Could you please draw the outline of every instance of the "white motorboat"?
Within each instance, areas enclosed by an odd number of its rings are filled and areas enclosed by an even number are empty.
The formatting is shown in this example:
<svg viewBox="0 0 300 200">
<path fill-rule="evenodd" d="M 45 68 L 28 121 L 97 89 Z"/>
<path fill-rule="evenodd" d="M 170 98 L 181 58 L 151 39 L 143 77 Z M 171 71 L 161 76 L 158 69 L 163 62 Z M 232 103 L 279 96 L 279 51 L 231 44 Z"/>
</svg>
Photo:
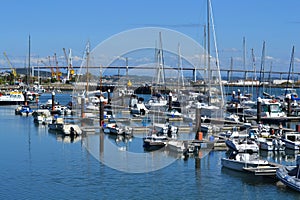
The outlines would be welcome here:
<svg viewBox="0 0 300 200">
<path fill-rule="evenodd" d="M 284 184 L 290 188 L 300 192 L 300 171 L 299 167 L 300 163 L 300 158 L 298 155 L 296 161 L 296 166 L 282 166 L 277 169 L 276 173 L 276 177 Z"/>
<path fill-rule="evenodd" d="M 239 123 L 240 121 L 240 117 L 238 115 L 234 114 L 225 114 L 225 120 L 234 122 Z"/>
<path fill-rule="evenodd" d="M 276 165 L 271 163 L 266 160 L 259 159 L 258 154 L 241 153 L 235 152 L 237 151 L 232 151 L 228 158 L 222 158 L 221 161 L 222 166 L 226 168 L 238 171 L 245 172 L 253 173 L 256 175 L 275 175 L 278 168 Z"/>
<path fill-rule="evenodd" d="M 47 109 L 39 109 L 35 111 L 34 111 L 32 115 L 34 119 L 34 123 L 41 124 L 48 124 L 52 123 L 53 117 L 51 116 L 51 112 Z"/>
<path fill-rule="evenodd" d="M 0 105 L 17 105 L 24 104 L 25 100 L 25 98 L 22 92 L 18 91 L 11 91 L 13 92 L 5 93 L 0 93 Z"/>
<path fill-rule="evenodd" d="M 33 111 L 30 106 L 26 105 L 22 105 L 18 106 L 15 110 L 15 114 L 18 115 L 24 116 L 28 116 L 33 114 Z"/>
<path fill-rule="evenodd" d="M 226 146 L 230 149 L 235 151 L 242 152 L 247 152 L 245 151 L 253 152 L 257 152 L 259 151 L 259 147 L 256 143 L 256 142 L 248 138 L 233 138 L 225 141 Z"/>
<path fill-rule="evenodd" d="M 138 102 L 140 101 L 136 102 L 130 109 L 130 113 L 134 116 L 137 116 L 144 115 L 148 113 L 149 113 L 149 111 L 145 106 L 143 102 Z"/>
<path fill-rule="evenodd" d="M 277 138 L 272 138 L 258 137 L 256 140 L 256 141 L 258 145 L 261 150 L 274 151 L 280 151 L 285 150 L 285 146 L 284 142 L 281 142 L 283 141 Z"/>
<path fill-rule="evenodd" d="M 82 134 L 82 130 L 80 128 L 77 124 L 70 124 L 64 123 L 64 122 L 63 118 L 57 118 L 53 123 L 49 124 L 48 125 L 49 130 L 52 131 L 56 131 L 62 133 L 66 135 L 80 135 Z"/>
<path fill-rule="evenodd" d="M 185 145 L 183 141 L 177 140 L 172 140 L 168 141 L 166 146 L 168 150 L 176 153 L 182 153 L 188 148 Z"/>
<path fill-rule="evenodd" d="M 248 132 L 248 135 L 255 138 L 260 137 L 269 137 L 270 135 L 270 127 L 266 125 L 259 124 L 259 126 L 255 128 L 250 128 Z"/>
<path fill-rule="evenodd" d="M 168 102 L 162 95 L 158 95 L 156 96 L 152 96 L 145 104 L 146 107 L 148 108 L 153 107 L 157 107 L 166 106 Z"/>
<path fill-rule="evenodd" d="M 177 109 L 173 109 L 171 110 L 166 112 L 166 115 L 169 117 L 175 118 L 179 118 L 183 116 L 182 113 L 180 113 Z"/>
<path fill-rule="evenodd" d="M 160 135 L 164 135 L 171 139 L 177 139 L 178 127 L 170 124 L 168 122 L 164 124 L 162 124 L 156 123 L 152 125 L 155 127 L 155 131 Z"/>
<path fill-rule="evenodd" d="M 110 134 L 113 135 L 118 135 L 131 136 L 133 135 L 132 131 L 133 132 L 132 128 L 131 128 L 127 126 L 123 127 L 119 127 L 117 123 L 113 118 L 109 118 L 107 123 L 104 124 L 103 129 L 104 133 Z"/>
<path fill-rule="evenodd" d="M 250 152 L 257 152 L 259 151 L 259 147 L 256 142 L 248 137 L 249 136 L 247 132 L 243 131 L 238 131 L 235 129 L 234 129 L 230 136 L 225 142 L 226 146 L 230 149 L 234 151 L 241 152 L 249 151 Z"/>
<path fill-rule="evenodd" d="M 143 138 L 143 146 L 146 151 L 151 151 L 160 149 L 165 146 L 168 140 L 168 137 L 164 135 L 152 134 Z"/>
<path fill-rule="evenodd" d="M 261 111 L 262 109 L 261 116 L 264 117 L 285 117 L 286 115 L 286 114 L 282 109 L 281 103 L 276 101 L 277 100 L 269 99 L 260 99 L 261 101 Z M 248 109 L 244 109 L 244 114 L 249 115 L 256 116 L 257 114 L 257 105 L 252 106 L 254 107 Z"/>
<path fill-rule="evenodd" d="M 171 125 L 168 123 L 164 124 L 154 124 L 154 127 L 150 134 L 143 138 L 144 143 L 143 146 L 145 150 L 150 151 L 159 149 L 165 146 L 167 143 L 173 139 L 177 139 L 178 127 Z M 171 146 L 172 144 L 174 142 L 171 142 Z"/>
<path fill-rule="evenodd" d="M 48 108 L 52 108 L 52 99 L 48 99 L 46 103 L 43 105 Z M 58 105 L 59 103 L 56 101 L 54 101 L 54 105 Z"/>
<path fill-rule="evenodd" d="M 71 115 L 72 112 L 73 111 L 66 106 L 62 105 L 57 104 L 59 105 L 55 105 L 54 107 L 54 111 L 60 112 L 59 113 L 59 114 L 64 115 Z"/>
<path fill-rule="evenodd" d="M 300 133 L 296 132 L 287 132 L 283 134 L 281 140 L 285 143 L 285 147 L 289 149 L 295 150 L 299 150 L 300 148 Z"/>
</svg>

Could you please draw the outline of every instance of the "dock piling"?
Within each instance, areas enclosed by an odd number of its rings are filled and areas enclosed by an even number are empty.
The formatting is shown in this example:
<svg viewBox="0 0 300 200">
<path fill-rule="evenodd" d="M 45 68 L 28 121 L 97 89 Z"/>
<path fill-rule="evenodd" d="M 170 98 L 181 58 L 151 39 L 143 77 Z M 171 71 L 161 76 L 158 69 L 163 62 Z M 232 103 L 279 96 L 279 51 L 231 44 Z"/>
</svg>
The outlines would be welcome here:
<svg viewBox="0 0 300 200">
<path fill-rule="evenodd" d="M 260 124 L 261 122 L 261 111 L 262 113 L 261 104 L 261 99 L 259 96 L 257 99 L 257 123 Z"/>
<path fill-rule="evenodd" d="M 55 93 L 56 92 L 52 91 L 52 111 L 54 111 L 55 99 Z"/>
<path fill-rule="evenodd" d="M 284 100 L 288 101 L 287 102 L 288 109 L 287 110 L 287 116 L 291 116 L 291 96 L 290 96 Z"/>
<path fill-rule="evenodd" d="M 172 109 L 172 92 L 169 93 L 168 102 L 169 100 L 168 105 L 169 103 L 168 108 L 170 112 Z"/>
<path fill-rule="evenodd" d="M 84 118 L 85 116 L 84 109 L 85 103 L 85 99 L 84 94 L 81 98 L 81 117 Z"/>
<path fill-rule="evenodd" d="M 104 97 L 102 96 L 100 96 L 100 100 L 99 111 L 99 117 L 100 121 L 99 119 L 100 125 L 100 127 L 102 127 L 104 123 Z"/>
</svg>

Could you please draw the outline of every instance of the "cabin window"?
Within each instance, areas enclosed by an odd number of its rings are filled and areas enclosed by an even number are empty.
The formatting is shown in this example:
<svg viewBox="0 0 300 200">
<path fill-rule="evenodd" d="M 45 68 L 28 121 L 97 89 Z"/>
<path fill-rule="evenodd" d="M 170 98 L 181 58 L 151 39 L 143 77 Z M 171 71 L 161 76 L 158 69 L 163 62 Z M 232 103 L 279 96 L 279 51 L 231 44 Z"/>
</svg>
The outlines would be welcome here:
<svg viewBox="0 0 300 200">
<path fill-rule="evenodd" d="M 294 136 L 287 136 L 287 139 L 291 141 L 296 141 L 296 137 Z"/>
<path fill-rule="evenodd" d="M 270 105 L 270 111 L 273 112 L 280 112 L 280 108 L 279 105 L 276 104 L 272 105 L 274 104 Z"/>
</svg>

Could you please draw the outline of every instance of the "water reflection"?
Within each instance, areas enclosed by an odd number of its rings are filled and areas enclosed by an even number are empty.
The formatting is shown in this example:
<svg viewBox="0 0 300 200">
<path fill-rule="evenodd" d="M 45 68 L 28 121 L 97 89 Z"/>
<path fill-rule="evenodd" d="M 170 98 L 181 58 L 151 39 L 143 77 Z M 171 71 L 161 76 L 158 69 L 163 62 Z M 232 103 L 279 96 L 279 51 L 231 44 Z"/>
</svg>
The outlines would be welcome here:
<svg viewBox="0 0 300 200">
<path fill-rule="evenodd" d="M 282 164 L 291 164 L 294 162 L 295 162 L 297 154 L 299 153 L 299 150 L 296 150 L 286 149 L 283 151 L 265 151 L 261 150 L 259 153 L 261 157 L 270 161 L 277 162 L 275 163 Z"/>
<path fill-rule="evenodd" d="M 67 135 L 54 131 L 49 130 L 50 135 L 54 136 L 58 142 L 69 143 L 75 143 L 81 141 L 82 137 L 82 135 Z"/>
<path fill-rule="evenodd" d="M 278 180 L 274 177 L 256 176 L 255 175 L 237 171 L 222 167 L 221 169 L 221 173 L 223 174 L 225 179 L 237 179 L 243 182 L 244 183 L 251 185 L 266 185 L 268 184 L 275 185 L 277 181 Z"/>
</svg>

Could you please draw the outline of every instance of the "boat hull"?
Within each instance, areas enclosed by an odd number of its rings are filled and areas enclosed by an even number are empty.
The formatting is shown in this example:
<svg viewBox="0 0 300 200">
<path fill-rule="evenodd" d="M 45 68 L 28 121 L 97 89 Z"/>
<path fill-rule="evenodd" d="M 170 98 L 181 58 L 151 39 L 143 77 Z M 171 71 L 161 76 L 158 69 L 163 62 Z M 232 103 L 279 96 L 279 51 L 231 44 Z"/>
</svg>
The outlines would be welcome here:
<svg viewBox="0 0 300 200">
<path fill-rule="evenodd" d="M 298 142 L 287 140 L 283 140 L 283 141 L 285 144 L 286 148 L 294 150 L 299 150 L 300 148 L 299 149 L 300 143 L 300 142 Z"/>
<path fill-rule="evenodd" d="M 255 142 L 251 142 L 247 140 L 241 141 L 239 140 L 241 139 L 232 139 L 234 140 L 229 139 L 225 141 L 226 146 L 230 149 L 234 151 L 241 152 L 250 152 L 255 153 L 259 151 L 259 147 L 258 146 Z"/>
<path fill-rule="evenodd" d="M 158 150 L 164 147 L 165 147 L 166 143 L 164 142 L 158 141 L 144 140 L 144 145 L 143 143 L 144 150 L 149 151 L 153 151 Z"/>
<path fill-rule="evenodd" d="M 226 158 L 222 158 L 221 161 L 222 166 L 226 168 L 238 171 L 245 171 L 245 168 L 249 168 L 250 167 L 254 168 L 258 167 L 258 164 L 256 163 L 252 163 L 242 162 L 235 160 Z"/>
<path fill-rule="evenodd" d="M 287 186 L 299 192 L 300 192 L 300 179 L 295 177 L 296 176 L 290 176 L 288 173 L 289 171 L 287 167 L 285 166 L 281 167 L 276 171 L 276 177 L 283 183 Z"/>
<path fill-rule="evenodd" d="M 9 105 L 22 105 L 26 102 L 24 101 L 0 101 L 0 106 Z"/>
</svg>

